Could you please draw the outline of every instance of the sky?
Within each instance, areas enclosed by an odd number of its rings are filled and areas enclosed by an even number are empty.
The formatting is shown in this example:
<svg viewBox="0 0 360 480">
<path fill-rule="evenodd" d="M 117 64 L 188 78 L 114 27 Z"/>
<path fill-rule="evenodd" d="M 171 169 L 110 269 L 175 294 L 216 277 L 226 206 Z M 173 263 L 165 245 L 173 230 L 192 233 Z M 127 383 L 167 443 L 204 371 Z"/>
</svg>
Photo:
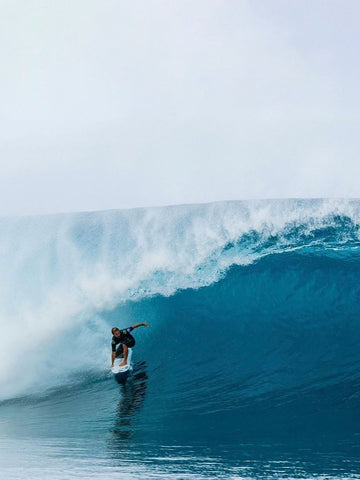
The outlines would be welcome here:
<svg viewBox="0 0 360 480">
<path fill-rule="evenodd" d="M 0 0 L 0 215 L 27 215 L 247 199 L 315 197 L 360 197 L 359 120 L 360 113 L 358 52 L 360 41 L 358 22 L 360 5 L 357 0 Z"/>
</svg>

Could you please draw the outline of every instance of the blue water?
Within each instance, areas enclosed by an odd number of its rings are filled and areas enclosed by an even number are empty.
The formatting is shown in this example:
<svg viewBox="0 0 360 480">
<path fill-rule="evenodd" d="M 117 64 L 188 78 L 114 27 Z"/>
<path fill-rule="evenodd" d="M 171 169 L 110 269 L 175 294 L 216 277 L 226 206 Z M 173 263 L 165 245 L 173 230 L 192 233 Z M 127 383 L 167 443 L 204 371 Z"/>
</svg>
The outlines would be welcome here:
<svg viewBox="0 0 360 480">
<path fill-rule="evenodd" d="M 284 200 L 278 201 L 237 202 L 26 218 L 5 218 L 0 221 L 0 330 L 0 470 L 3 478 L 86 479 L 102 478 L 147 479 L 221 479 L 360 478 L 360 374 L 359 365 L 360 325 L 360 200 Z M 110 374 L 110 327 L 124 327 L 145 320 L 151 326 L 135 330 L 134 371 L 125 386 L 119 386 Z"/>
</svg>

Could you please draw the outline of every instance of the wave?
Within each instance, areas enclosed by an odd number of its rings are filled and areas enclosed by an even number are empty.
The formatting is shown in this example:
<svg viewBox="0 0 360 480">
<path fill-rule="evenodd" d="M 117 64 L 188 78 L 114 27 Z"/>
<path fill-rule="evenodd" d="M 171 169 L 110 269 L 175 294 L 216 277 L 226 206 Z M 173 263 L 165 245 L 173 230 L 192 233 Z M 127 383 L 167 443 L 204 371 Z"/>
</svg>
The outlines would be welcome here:
<svg viewBox="0 0 360 480">
<path fill-rule="evenodd" d="M 190 346 L 201 317 L 201 335 L 209 340 L 199 348 L 197 361 L 203 365 L 217 354 L 217 347 L 211 341 L 213 328 L 225 331 L 220 344 L 226 352 L 223 362 L 231 365 L 232 372 L 243 372 L 235 380 L 243 385 L 240 396 L 260 396 L 276 389 L 306 387 L 306 377 L 310 375 L 310 384 L 323 385 L 326 379 L 356 376 L 354 348 L 358 335 L 356 323 L 359 295 L 357 279 L 360 232 L 360 202 L 356 200 L 276 200 L 266 201 L 236 202 L 36 217 L 6 218 L 0 220 L 0 253 L 1 269 L 0 316 L 1 340 L 0 393 L 4 399 L 67 384 L 74 373 L 92 370 L 101 373 L 109 362 L 109 328 L 115 320 L 124 326 L 140 316 L 152 322 L 152 330 L 146 333 L 146 344 L 153 345 L 159 328 L 175 331 Z M 314 333 L 332 330 L 324 344 L 318 358 L 314 353 L 317 347 Z M 331 342 L 332 352 L 340 337 L 344 342 L 340 359 L 326 356 L 326 346 Z M 209 368 L 206 392 L 211 390 L 217 370 Z M 323 373 L 320 379 L 310 372 L 314 362 Z M 269 347 L 278 357 L 271 356 L 262 343 L 262 338 L 267 338 Z M 290 340 L 296 332 L 297 340 L 304 348 L 297 349 Z M 186 359 L 190 354 L 186 346 L 179 350 Z M 304 373 L 297 375 L 290 371 L 296 366 Z M 170 349 L 171 337 L 165 337 L 165 343 Z M 162 305 L 168 315 L 158 311 L 158 305 Z M 26 366 L 26 375 L 15 375 Z M 306 341 L 308 334 L 314 343 L 311 347 Z M 139 350 L 145 357 L 152 350 Z M 282 327 L 287 334 L 286 340 L 280 333 Z M 261 373 L 264 362 L 270 369 Z M 234 394 L 232 398 L 239 395 L 239 389 L 233 388 Z M 190 301 L 197 294 L 195 306 Z M 242 342 L 233 342 L 240 335 Z M 336 329 L 343 333 L 337 338 Z"/>
</svg>

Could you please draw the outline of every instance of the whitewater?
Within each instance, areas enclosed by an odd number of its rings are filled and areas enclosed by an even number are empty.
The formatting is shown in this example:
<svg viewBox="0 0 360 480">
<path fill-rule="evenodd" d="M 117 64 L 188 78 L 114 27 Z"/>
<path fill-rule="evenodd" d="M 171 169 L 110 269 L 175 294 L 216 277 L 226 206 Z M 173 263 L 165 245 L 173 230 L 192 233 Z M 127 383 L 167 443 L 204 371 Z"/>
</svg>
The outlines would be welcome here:
<svg viewBox="0 0 360 480">
<path fill-rule="evenodd" d="M 0 218 L 0 470 L 7 479 L 30 478 L 66 479 L 71 478 L 200 478 L 246 479 L 251 478 L 360 478 L 360 383 L 359 360 L 360 330 L 360 200 L 294 199 L 231 202 L 27 217 Z M 134 373 L 124 388 L 116 384 L 110 372 L 111 326 L 123 328 L 139 322 L 148 322 L 151 327 L 134 331 L 137 343 L 134 349 Z"/>
</svg>

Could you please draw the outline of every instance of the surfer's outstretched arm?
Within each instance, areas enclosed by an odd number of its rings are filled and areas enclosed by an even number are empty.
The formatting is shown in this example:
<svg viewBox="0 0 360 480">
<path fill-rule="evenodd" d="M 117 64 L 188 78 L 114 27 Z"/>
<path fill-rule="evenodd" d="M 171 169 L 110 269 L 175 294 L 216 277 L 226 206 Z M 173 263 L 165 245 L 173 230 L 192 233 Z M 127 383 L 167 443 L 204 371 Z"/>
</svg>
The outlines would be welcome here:
<svg viewBox="0 0 360 480">
<path fill-rule="evenodd" d="M 145 323 L 140 323 L 132 325 L 131 328 L 133 329 L 137 328 L 141 326 L 148 327 L 149 325 L 148 323 L 144 322 Z"/>
</svg>

